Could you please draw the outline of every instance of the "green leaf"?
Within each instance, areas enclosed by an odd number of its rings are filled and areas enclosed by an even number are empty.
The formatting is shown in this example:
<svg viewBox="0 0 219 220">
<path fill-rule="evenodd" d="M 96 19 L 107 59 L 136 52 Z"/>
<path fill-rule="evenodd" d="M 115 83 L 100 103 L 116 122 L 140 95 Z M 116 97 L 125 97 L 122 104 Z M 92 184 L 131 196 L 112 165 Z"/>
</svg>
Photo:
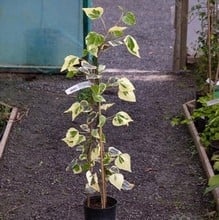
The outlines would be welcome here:
<svg viewBox="0 0 219 220">
<path fill-rule="evenodd" d="M 218 187 L 219 187 L 219 175 L 215 175 L 211 177 L 210 178 L 208 182 L 208 186 L 210 186 L 205 190 L 205 194 L 213 190 Z"/>
<path fill-rule="evenodd" d="M 131 159 L 129 154 L 125 153 L 124 154 L 120 154 L 115 160 L 115 166 L 116 166 L 120 169 L 131 172 Z"/>
<path fill-rule="evenodd" d="M 134 14 L 135 13 L 128 11 L 130 12 L 126 12 L 124 16 L 123 15 L 122 20 L 126 25 L 130 25 L 131 26 L 136 24 L 136 18 Z"/>
<path fill-rule="evenodd" d="M 82 172 L 82 169 L 80 165 L 79 164 L 75 164 L 72 168 L 72 170 L 74 174 L 78 174 Z"/>
<path fill-rule="evenodd" d="M 98 7 L 94 8 L 83 8 L 83 10 L 87 16 L 88 17 L 92 20 L 94 20 L 99 18 L 103 15 L 104 11 L 105 10 L 101 7 Z"/>
<path fill-rule="evenodd" d="M 127 126 L 130 124 L 128 123 L 133 121 L 129 115 L 125 112 L 123 111 L 121 111 L 117 113 L 113 119 L 112 122 L 114 126 L 122 126 L 127 125 Z"/>
<path fill-rule="evenodd" d="M 91 54 L 92 55 L 96 57 L 98 56 L 99 47 L 103 44 L 104 44 L 104 40 L 105 40 L 103 35 L 100 34 L 95 32 L 88 32 L 90 33 L 86 36 L 85 40 L 87 47 L 87 49 Z"/>
<path fill-rule="evenodd" d="M 69 109 L 64 112 L 64 113 L 68 113 L 71 112 L 72 114 L 72 121 L 74 121 L 77 116 L 82 112 L 83 112 L 83 108 L 82 108 L 80 103 L 78 102 L 76 102 L 73 104 L 72 105 Z"/>
<path fill-rule="evenodd" d="M 99 120 L 98 128 L 99 127 L 103 127 L 105 125 L 106 121 L 106 117 L 104 115 L 100 115 Z"/>
<path fill-rule="evenodd" d="M 214 170 L 219 171 L 219 161 L 215 162 L 213 166 Z"/>
<path fill-rule="evenodd" d="M 126 27 L 115 26 L 111 27 L 108 31 L 108 32 L 113 34 L 115 37 L 119 37 L 123 36 L 125 28 L 126 29 L 128 28 Z"/>
<path fill-rule="evenodd" d="M 100 138 L 99 134 L 98 129 L 92 129 L 91 132 L 91 134 L 94 138 L 99 139 L 100 139 Z"/>
<path fill-rule="evenodd" d="M 123 186 L 124 179 L 123 175 L 119 173 L 116 173 L 109 176 L 109 182 L 113 185 L 118 189 L 121 190 L 122 188 L 122 184 Z"/>
<path fill-rule="evenodd" d="M 139 49 L 138 43 L 137 42 L 132 36 L 128 35 L 127 35 L 124 40 L 124 42 L 128 50 L 131 54 L 140 58 Z"/>
</svg>

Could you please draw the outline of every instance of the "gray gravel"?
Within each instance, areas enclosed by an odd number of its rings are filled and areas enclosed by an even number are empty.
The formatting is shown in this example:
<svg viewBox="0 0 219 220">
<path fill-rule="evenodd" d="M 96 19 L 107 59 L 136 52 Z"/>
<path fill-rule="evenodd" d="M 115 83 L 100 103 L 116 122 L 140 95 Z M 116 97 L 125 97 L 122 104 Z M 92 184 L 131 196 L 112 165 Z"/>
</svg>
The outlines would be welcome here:
<svg viewBox="0 0 219 220">
<path fill-rule="evenodd" d="M 133 1 L 123 0 L 116 0 L 112 1 L 104 0 L 94 0 L 94 6 L 102 6 L 105 10 L 105 18 L 107 18 L 107 22 L 108 26 L 114 24 L 119 15 L 119 11 L 117 6 L 119 5 L 126 9 L 134 12 L 137 20 L 137 24 L 130 30 L 130 34 L 134 36 L 138 42 L 140 47 L 141 59 L 134 58 L 128 54 L 124 52 L 124 49 L 117 50 L 107 53 L 103 58 L 103 62 L 108 64 L 108 68 L 134 69 L 147 70 L 165 70 L 169 71 L 172 70 L 173 42 L 174 44 L 174 31 L 173 27 L 171 23 L 171 7 L 175 4 L 175 0 L 137 0 Z M 101 26 L 99 22 L 94 22 L 93 25 L 94 29 L 101 32 Z"/>
</svg>

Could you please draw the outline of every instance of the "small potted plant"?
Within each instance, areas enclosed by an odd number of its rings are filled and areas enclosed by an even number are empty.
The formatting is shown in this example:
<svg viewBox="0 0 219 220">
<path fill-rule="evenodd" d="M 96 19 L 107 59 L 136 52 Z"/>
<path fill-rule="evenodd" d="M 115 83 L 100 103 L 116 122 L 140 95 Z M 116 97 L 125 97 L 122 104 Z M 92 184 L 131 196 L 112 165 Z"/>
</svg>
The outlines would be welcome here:
<svg viewBox="0 0 219 220">
<path fill-rule="evenodd" d="M 103 77 L 106 66 L 99 63 L 99 58 L 101 54 L 111 47 L 115 47 L 124 45 L 131 54 L 139 58 L 139 47 L 135 39 L 131 36 L 124 33 L 128 26 L 133 26 L 136 22 L 135 16 L 131 11 L 126 11 L 120 6 L 121 15 L 119 19 L 113 27 L 107 28 L 103 18 L 104 9 L 100 7 L 95 8 L 82 8 L 86 15 L 92 20 L 98 19 L 102 22 L 104 33 L 99 33 L 92 31 L 89 32 L 85 39 L 86 46 L 84 52 L 83 59 L 73 55 L 67 56 L 62 67 L 61 71 L 67 71 L 67 77 L 73 77 L 79 72 L 85 77 L 86 81 L 80 83 L 70 88 L 67 92 L 77 91 L 86 89 L 86 95 L 80 96 L 80 100 L 76 101 L 72 105 L 66 112 L 72 114 L 72 120 L 81 119 L 85 120 L 80 126 L 69 128 L 63 141 L 70 147 L 74 147 L 79 154 L 78 158 L 73 159 L 69 167 L 75 174 L 85 173 L 86 177 L 85 191 L 88 196 L 84 204 L 85 210 L 85 219 L 90 220 L 98 219 L 115 220 L 115 215 L 116 200 L 107 195 L 107 183 L 109 182 L 119 190 L 131 190 L 134 185 L 125 180 L 121 170 L 131 172 L 131 162 L 130 155 L 121 151 L 115 147 L 108 144 L 108 137 L 104 129 L 107 122 L 111 122 L 115 126 L 127 126 L 133 121 L 129 114 L 124 111 L 120 111 L 110 116 L 106 114 L 107 110 L 113 107 L 114 103 L 106 101 L 105 92 L 109 89 L 115 88 L 118 89 L 118 95 L 119 99 L 130 102 L 136 102 L 133 84 L 125 77 L 120 78 L 112 77 L 107 79 Z M 91 196 L 96 193 L 98 196 Z"/>
</svg>

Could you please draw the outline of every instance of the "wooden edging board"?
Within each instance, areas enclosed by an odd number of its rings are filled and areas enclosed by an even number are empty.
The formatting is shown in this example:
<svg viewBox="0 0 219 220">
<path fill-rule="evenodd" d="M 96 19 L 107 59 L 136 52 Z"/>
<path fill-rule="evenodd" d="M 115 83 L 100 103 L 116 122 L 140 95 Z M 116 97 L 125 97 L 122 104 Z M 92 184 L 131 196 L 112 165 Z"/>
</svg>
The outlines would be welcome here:
<svg viewBox="0 0 219 220">
<path fill-rule="evenodd" d="M 15 107 L 13 107 L 8 121 L 5 129 L 4 133 L 0 142 L 0 158 L 2 157 L 6 143 L 8 139 L 9 134 L 12 127 L 13 123 L 15 120 L 17 115 L 18 109 Z"/>
<path fill-rule="evenodd" d="M 206 151 L 204 147 L 201 143 L 200 141 L 200 137 L 194 124 L 192 120 L 188 125 L 188 126 L 190 133 L 191 134 L 195 144 L 198 151 L 199 156 L 203 167 L 206 173 L 208 179 L 213 176 L 215 175 L 212 167 L 208 157 Z M 183 106 L 184 113 L 187 119 L 191 119 L 191 115 L 188 107 L 194 105 L 195 105 L 195 100 L 191 100 L 191 101 L 185 103 Z M 212 191 L 214 198 L 216 202 L 216 206 L 218 211 L 219 211 L 219 188 L 216 188 L 216 189 Z"/>
</svg>

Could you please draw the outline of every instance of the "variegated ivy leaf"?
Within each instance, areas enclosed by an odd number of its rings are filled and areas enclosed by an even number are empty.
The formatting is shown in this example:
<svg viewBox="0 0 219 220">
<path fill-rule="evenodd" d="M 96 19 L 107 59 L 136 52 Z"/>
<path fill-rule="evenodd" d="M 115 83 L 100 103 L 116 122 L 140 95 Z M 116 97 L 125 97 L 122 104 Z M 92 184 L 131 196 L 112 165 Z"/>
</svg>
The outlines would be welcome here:
<svg viewBox="0 0 219 220">
<path fill-rule="evenodd" d="M 98 182 L 98 178 L 96 173 L 92 174 L 91 171 L 88 170 L 86 173 L 86 177 L 88 182 L 88 185 L 93 188 L 97 193 L 98 191 L 99 193 L 100 189 Z"/>
<path fill-rule="evenodd" d="M 78 145 L 86 140 L 85 136 L 81 135 L 80 135 L 78 130 L 74 128 L 70 128 L 70 130 L 69 128 L 66 134 L 66 137 L 62 139 L 69 147 L 73 147 Z"/>
<path fill-rule="evenodd" d="M 83 60 L 81 63 L 81 66 L 86 69 L 89 70 L 93 70 L 97 69 L 97 67 L 91 64 L 86 61 Z"/>
<path fill-rule="evenodd" d="M 99 146 L 97 147 L 92 149 L 91 151 L 91 155 L 90 156 L 92 161 L 98 160 L 100 155 L 100 147 Z"/>
<path fill-rule="evenodd" d="M 98 51 L 100 46 L 103 45 L 105 40 L 103 35 L 100 34 L 95 32 L 88 32 L 90 33 L 86 36 L 85 40 L 87 47 L 88 52 L 92 53 L 90 54 L 96 57 L 98 56 Z"/>
<path fill-rule="evenodd" d="M 140 58 L 139 49 L 138 43 L 137 42 L 132 36 L 128 35 L 127 35 L 124 40 L 124 42 L 128 50 L 131 54 Z"/>
<path fill-rule="evenodd" d="M 116 148 L 114 147 L 110 147 L 109 146 L 108 151 L 110 154 L 110 155 L 114 157 L 119 155 L 123 153 Z"/>
<path fill-rule="evenodd" d="M 134 92 L 132 91 L 118 91 L 118 97 L 122 100 L 130 102 L 136 102 L 136 97 Z"/>
<path fill-rule="evenodd" d="M 115 27 L 111 27 L 108 31 L 108 32 L 113 34 L 115 37 L 119 37 L 123 36 L 124 30 L 128 28 L 127 27 L 113 26 Z"/>
<path fill-rule="evenodd" d="M 72 114 L 72 121 L 74 121 L 77 116 L 82 112 L 83 112 L 83 108 L 81 106 L 79 102 L 74 102 L 76 103 L 73 103 L 71 107 L 69 109 L 64 112 L 64 113 L 68 113 L 71 112 Z"/>
<path fill-rule="evenodd" d="M 74 65 L 78 65 L 80 62 L 80 61 L 79 57 L 77 57 L 73 55 L 69 55 L 65 57 L 63 67 L 62 65 L 61 72 L 62 72 L 66 70 L 71 71 L 76 70 L 78 69 L 74 68 Z"/>
<path fill-rule="evenodd" d="M 98 129 L 92 129 L 91 131 L 91 135 L 95 138 L 100 139 L 99 132 L 98 134 Z"/>
<path fill-rule="evenodd" d="M 89 101 L 83 100 L 80 102 L 80 106 L 82 107 L 83 112 L 91 112 L 92 110 L 92 108 L 88 102 Z"/>
<path fill-rule="evenodd" d="M 99 120 L 99 121 L 98 127 L 103 127 L 105 124 L 107 119 L 106 118 L 104 115 L 100 115 Z"/>
<path fill-rule="evenodd" d="M 89 113 L 87 120 L 87 124 L 89 124 L 93 123 L 95 119 L 96 119 L 98 114 L 94 111 L 90 112 L 92 113 Z"/>
<path fill-rule="evenodd" d="M 129 115 L 125 112 L 123 111 L 121 111 L 117 113 L 114 117 L 112 121 L 113 125 L 116 126 L 122 126 L 127 125 L 127 126 L 130 124 L 128 123 L 133 121 Z"/>
<path fill-rule="evenodd" d="M 115 166 L 116 166 L 120 169 L 131 172 L 131 159 L 129 154 L 125 153 L 124 154 L 120 154 L 115 160 Z"/>
<path fill-rule="evenodd" d="M 94 8 L 83 8 L 83 10 L 87 16 L 88 17 L 92 20 L 94 20 L 100 18 L 104 12 L 104 9 L 101 7 L 96 7 Z"/>
<path fill-rule="evenodd" d="M 101 110 L 105 110 L 105 111 L 114 105 L 114 103 L 111 103 L 107 104 L 102 104 L 101 106 Z"/>
<path fill-rule="evenodd" d="M 80 174 L 82 171 L 82 169 L 80 165 L 79 164 L 75 164 L 72 168 L 73 173 L 76 174 Z"/>
<path fill-rule="evenodd" d="M 129 12 L 126 12 L 122 18 L 122 20 L 126 25 L 130 25 L 131 26 L 136 24 L 136 18 L 133 12 L 127 11 Z"/>
<path fill-rule="evenodd" d="M 123 181 L 124 183 L 124 178 L 122 174 L 118 173 L 114 174 L 113 174 L 109 176 L 109 182 L 113 185 L 118 189 L 120 190 L 122 189 Z"/>
<path fill-rule="evenodd" d="M 134 186 L 135 185 L 130 183 L 126 180 L 125 179 L 122 186 L 122 190 L 129 191 L 127 190 L 132 190 Z"/>
<path fill-rule="evenodd" d="M 131 91 L 135 90 L 135 87 L 134 86 L 128 78 L 124 77 L 119 79 L 118 78 L 119 90 L 119 91 L 123 91 L 121 92 L 127 91 Z"/>
</svg>

